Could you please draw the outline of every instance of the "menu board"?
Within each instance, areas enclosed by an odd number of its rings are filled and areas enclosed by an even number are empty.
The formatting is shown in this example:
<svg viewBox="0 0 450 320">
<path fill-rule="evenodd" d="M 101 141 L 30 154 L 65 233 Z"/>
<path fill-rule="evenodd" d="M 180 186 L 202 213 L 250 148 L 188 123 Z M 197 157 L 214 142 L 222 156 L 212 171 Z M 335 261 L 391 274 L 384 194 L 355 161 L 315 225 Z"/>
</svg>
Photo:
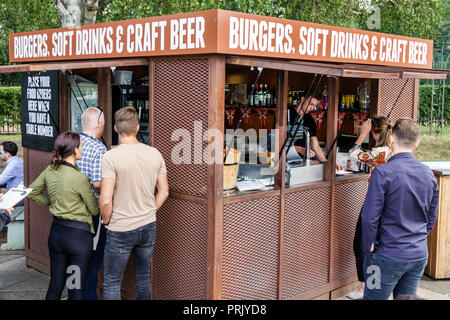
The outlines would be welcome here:
<svg viewBox="0 0 450 320">
<path fill-rule="evenodd" d="M 58 71 L 47 71 L 45 72 L 30 72 L 22 73 L 21 108 L 21 112 L 22 120 L 21 124 L 22 136 L 22 145 L 27 148 L 44 151 L 52 151 L 54 148 L 54 143 L 59 133 L 58 86 Z"/>
</svg>

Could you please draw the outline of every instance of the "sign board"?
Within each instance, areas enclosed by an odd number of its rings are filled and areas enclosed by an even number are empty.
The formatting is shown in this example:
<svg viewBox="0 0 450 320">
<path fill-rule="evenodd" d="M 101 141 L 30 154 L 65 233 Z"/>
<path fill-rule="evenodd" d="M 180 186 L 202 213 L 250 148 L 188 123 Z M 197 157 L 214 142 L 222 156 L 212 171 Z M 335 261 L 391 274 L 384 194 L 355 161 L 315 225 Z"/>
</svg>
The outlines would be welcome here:
<svg viewBox="0 0 450 320">
<path fill-rule="evenodd" d="M 205 11 L 121 21 L 39 31 L 10 34 L 10 62 L 25 62 L 135 57 L 216 53 L 317 61 L 379 65 L 418 68 L 432 68 L 433 41 L 361 30 L 337 27 L 291 20 L 220 10 L 209 10 Z"/>
<path fill-rule="evenodd" d="M 22 135 L 22 145 L 27 148 L 44 151 L 52 151 L 54 148 L 54 143 L 59 133 L 58 85 L 59 83 L 58 71 L 49 71 L 45 72 L 29 72 L 22 73 L 21 100 L 21 111 L 22 121 L 21 125 Z"/>
</svg>

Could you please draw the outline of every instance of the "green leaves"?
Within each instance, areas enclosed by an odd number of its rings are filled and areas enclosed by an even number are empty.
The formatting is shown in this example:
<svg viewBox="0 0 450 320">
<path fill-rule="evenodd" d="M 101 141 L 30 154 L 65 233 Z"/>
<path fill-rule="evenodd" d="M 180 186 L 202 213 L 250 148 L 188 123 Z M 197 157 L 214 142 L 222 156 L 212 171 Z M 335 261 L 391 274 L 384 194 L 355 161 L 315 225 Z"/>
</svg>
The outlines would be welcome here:
<svg viewBox="0 0 450 320">
<path fill-rule="evenodd" d="M 7 124 L 21 124 L 21 87 L 0 87 L 0 126 Z"/>
</svg>

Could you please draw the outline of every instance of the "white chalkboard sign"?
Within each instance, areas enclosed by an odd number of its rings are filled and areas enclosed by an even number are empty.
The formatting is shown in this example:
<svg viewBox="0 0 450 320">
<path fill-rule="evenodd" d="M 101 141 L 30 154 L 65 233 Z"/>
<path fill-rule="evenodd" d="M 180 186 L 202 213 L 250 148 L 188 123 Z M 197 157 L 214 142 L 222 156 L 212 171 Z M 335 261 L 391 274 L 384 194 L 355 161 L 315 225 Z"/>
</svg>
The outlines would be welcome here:
<svg viewBox="0 0 450 320">
<path fill-rule="evenodd" d="M 58 71 L 48 71 L 44 72 L 30 72 L 22 73 L 21 108 L 22 121 L 21 125 L 22 135 L 22 145 L 27 148 L 44 151 L 52 151 L 54 148 L 54 143 L 59 133 L 58 87 Z"/>
</svg>

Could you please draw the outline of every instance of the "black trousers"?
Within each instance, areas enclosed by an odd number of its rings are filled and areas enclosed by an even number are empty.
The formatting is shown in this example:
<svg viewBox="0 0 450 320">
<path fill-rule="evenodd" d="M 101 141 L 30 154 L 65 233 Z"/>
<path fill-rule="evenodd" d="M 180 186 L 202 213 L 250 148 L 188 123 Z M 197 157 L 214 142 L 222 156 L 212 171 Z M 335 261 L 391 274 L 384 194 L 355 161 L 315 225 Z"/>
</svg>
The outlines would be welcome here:
<svg viewBox="0 0 450 320">
<path fill-rule="evenodd" d="M 365 282 L 364 271 L 364 258 L 365 258 L 363 249 L 362 240 L 362 225 L 361 218 L 362 208 L 361 211 L 357 221 L 353 243 L 353 247 L 356 263 L 356 267 L 357 271 L 358 281 L 363 282 Z"/>
<path fill-rule="evenodd" d="M 88 268 L 93 247 L 93 237 L 91 233 L 87 231 L 70 227 L 62 226 L 53 222 L 48 241 L 50 257 L 50 269 L 51 277 L 49 286 L 46 297 L 47 300 L 59 300 L 67 280 L 68 288 L 68 300 L 84 300 L 84 288 L 87 276 Z"/>
</svg>

